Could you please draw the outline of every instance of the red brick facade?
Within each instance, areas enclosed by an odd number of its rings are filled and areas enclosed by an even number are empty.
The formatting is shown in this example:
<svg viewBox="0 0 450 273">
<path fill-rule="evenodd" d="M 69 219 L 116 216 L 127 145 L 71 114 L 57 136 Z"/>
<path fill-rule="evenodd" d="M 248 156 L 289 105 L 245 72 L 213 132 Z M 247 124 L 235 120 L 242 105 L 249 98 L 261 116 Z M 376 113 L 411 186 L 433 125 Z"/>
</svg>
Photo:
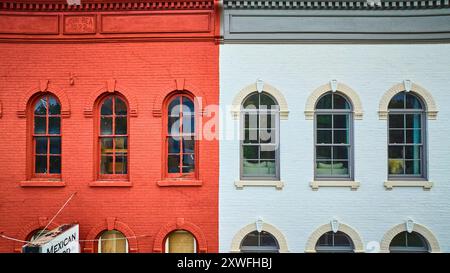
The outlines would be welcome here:
<svg viewBox="0 0 450 273">
<path fill-rule="evenodd" d="M 80 222 L 80 240 L 95 240 L 102 231 L 116 229 L 128 237 L 129 252 L 163 252 L 164 237 L 173 230 L 185 229 L 196 237 L 198 252 L 218 252 L 218 141 L 198 140 L 197 177 L 188 181 L 169 181 L 164 176 L 164 144 L 163 131 L 166 112 L 164 105 L 166 97 L 175 92 L 185 90 L 202 100 L 202 106 L 195 111 L 204 122 L 210 118 L 204 110 L 207 105 L 218 104 L 219 97 L 218 66 L 219 50 L 217 42 L 219 26 L 217 4 L 212 1 L 107 1 L 81 1 L 83 6 L 69 7 L 62 1 L 35 1 L 36 5 L 22 4 L 27 1 L 0 1 L 0 154 L 0 231 L 5 235 L 24 240 L 35 230 L 43 228 L 73 192 L 78 192 L 49 228 L 65 223 Z M 128 105 L 128 157 L 129 162 L 128 179 L 117 181 L 99 181 L 96 168 L 96 119 L 98 98 L 116 92 L 124 97 Z M 33 179 L 32 158 L 30 102 L 37 96 L 50 93 L 57 97 L 61 105 L 62 165 L 60 181 Z M 21 243 L 1 239 L 0 252 L 20 251 Z M 81 242 L 81 251 L 90 252 L 97 250 L 94 241 Z"/>
</svg>

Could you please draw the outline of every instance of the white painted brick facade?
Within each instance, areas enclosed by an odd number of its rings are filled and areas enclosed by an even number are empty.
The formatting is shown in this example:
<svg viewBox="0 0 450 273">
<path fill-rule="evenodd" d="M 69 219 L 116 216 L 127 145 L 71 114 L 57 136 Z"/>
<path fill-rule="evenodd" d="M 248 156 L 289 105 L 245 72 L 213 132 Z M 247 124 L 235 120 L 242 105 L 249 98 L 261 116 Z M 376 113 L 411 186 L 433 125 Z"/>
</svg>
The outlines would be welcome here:
<svg viewBox="0 0 450 273">
<path fill-rule="evenodd" d="M 277 190 L 273 187 L 247 187 L 238 191 L 233 184 L 239 177 L 239 140 L 221 140 L 220 143 L 219 250 L 224 253 L 230 251 L 232 239 L 240 229 L 262 217 L 264 221 L 276 227 L 286 236 L 289 252 L 304 252 L 308 237 L 321 225 L 329 223 L 334 217 L 355 229 L 361 235 L 365 247 L 371 241 L 380 241 L 388 230 L 410 218 L 431 230 L 436 237 L 443 252 L 450 252 L 450 49 L 450 44 L 384 45 L 240 45 L 225 44 L 220 46 L 220 104 L 224 110 L 241 89 L 253 83 L 259 78 L 281 91 L 286 98 L 289 108 L 289 119 L 281 121 L 281 179 L 284 183 L 283 190 Z M 313 121 L 305 119 L 304 111 L 307 98 L 314 90 L 334 78 L 355 90 L 361 99 L 364 113 L 363 120 L 354 120 L 355 154 L 355 179 L 361 183 L 358 190 L 352 191 L 348 188 L 322 188 L 313 192 L 308 184 L 313 180 Z M 428 162 L 429 180 L 435 184 L 429 192 L 420 188 L 395 188 L 389 192 L 383 185 L 387 177 L 387 122 L 378 118 L 378 105 L 386 90 L 406 79 L 420 85 L 431 93 L 439 111 L 436 120 L 428 120 Z M 231 125 L 237 126 L 240 120 L 233 120 L 229 111 L 221 115 L 228 120 L 220 124 L 223 132 Z"/>
</svg>

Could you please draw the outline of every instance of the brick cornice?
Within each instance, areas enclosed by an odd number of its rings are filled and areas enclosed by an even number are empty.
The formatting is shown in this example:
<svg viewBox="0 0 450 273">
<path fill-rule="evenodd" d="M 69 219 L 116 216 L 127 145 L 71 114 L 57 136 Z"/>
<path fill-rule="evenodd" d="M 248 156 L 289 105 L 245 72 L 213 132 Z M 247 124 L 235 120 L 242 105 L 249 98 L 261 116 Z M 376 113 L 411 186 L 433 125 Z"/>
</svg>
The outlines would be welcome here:
<svg viewBox="0 0 450 273">
<path fill-rule="evenodd" d="M 69 6 L 65 0 L 28 0 L 24 1 L 0 0 L 0 10 L 25 11 L 66 11 L 74 12 L 79 11 L 83 12 L 92 11 L 118 11 L 131 10 L 135 11 L 164 10 L 210 10 L 214 9 L 214 1 L 212 0 L 197 1 L 181 0 L 156 0 L 151 1 L 149 0 L 82 0 L 81 5 L 75 6 Z"/>
</svg>

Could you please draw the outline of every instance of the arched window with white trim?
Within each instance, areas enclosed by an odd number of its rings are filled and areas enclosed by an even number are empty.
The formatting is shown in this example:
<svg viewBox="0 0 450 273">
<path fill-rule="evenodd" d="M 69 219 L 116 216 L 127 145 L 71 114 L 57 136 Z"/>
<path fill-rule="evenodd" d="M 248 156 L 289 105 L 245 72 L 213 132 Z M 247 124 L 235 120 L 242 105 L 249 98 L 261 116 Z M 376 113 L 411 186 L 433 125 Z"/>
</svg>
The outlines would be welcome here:
<svg viewBox="0 0 450 273">
<path fill-rule="evenodd" d="M 396 235 L 392 240 L 390 244 L 389 249 L 390 253 L 425 253 L 429 252 L 429 245 L 426 239 L 420 234 L 416 232 L 411 232 L 403 231 Z"/>
<path fill-rule="evenodd" d="M 315 248 L 318 253 L 322 252 L 323 253 L 350 253 L 354 252 L 354 246 L 353 242 L 349 236 L 343 232 L 339 231 L 336 232 L 330 231 L 322 235 L 318 240 Z"/>
<path fill-rule="evenodd" d="M 278 253 L 280 248 L 278 242 L 274 236 L 266 231 L 257 232 L 259 231 L 253 231 L 246 235 L 242 241 L 240 248 L 240 252 L 245 253 Z"/>
</svg>

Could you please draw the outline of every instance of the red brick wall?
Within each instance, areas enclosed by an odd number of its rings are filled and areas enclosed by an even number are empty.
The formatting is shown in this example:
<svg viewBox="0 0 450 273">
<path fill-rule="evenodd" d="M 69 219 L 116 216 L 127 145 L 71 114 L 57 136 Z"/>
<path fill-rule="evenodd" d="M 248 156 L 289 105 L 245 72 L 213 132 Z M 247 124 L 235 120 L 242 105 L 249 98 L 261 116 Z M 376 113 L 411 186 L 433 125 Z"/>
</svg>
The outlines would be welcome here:
<svg viewBox="0 0 450 273">
<path fill-rule="evenodd" d="M 9 236 L 25 239 L 26 234 L 48 221 L 73 192 L 78 193 L 55 221 L 60 224 L 78 221 L 80 225 L 80 239 L 85 239 L 104 227 L 122 227 L 127 235 L 148 236 L 138 238 L 136 244 L 139 252 L 151 252 L 162 247 L 154 245 L 165 231 L 175 228 L 192 228 L 194 233 L 203 234 L 202 242 L 207 245 L 207 252 L 218 252 L 218 141 L 200 141 L 199 168 L 199 177 L 203 182 L 202 186 L 190 187 L 163 187 L 156 185 L 162 176 L 162 118 L 154 115 L 155 105 L 171 91 L 176 89 L 176 79 L 185 80 L 185 85 L 194 95 L 204 96 L 208 104 L 218 104 L 218 46 L 212 42 L 181 42 L 56 43 L 0 43 L 0 101 L 3 106 L 0 121 L 0 231 Z M 48 91 L 53 87 L 61 89 L 66 95 L 70 103 L 70 117 L 62 119 L 62 179 L 67 184 L 63 187 L 24 187 L 20 184 L 27 179 L 26 168 L 27 119 L 18 116 L 30 90 L 39 90 L 39 84 L 49 80 Z M 134 96 L 137 107 L 137 117 L 131 117 L 129 127 L 129 171 L 132 187 L 91 187 L 90 182 L 94 181 L 94 118 L 85 116 L 86 106 L 95 102 L 89 99 L 112 79 L 116 79 L 117 91 L 126 90 L 125 96 Z M 0 252 L 11 252 L 20 245 L 0 238 Z M 69 83 L 73 74 L 73 86 Z"/>
</svg>

